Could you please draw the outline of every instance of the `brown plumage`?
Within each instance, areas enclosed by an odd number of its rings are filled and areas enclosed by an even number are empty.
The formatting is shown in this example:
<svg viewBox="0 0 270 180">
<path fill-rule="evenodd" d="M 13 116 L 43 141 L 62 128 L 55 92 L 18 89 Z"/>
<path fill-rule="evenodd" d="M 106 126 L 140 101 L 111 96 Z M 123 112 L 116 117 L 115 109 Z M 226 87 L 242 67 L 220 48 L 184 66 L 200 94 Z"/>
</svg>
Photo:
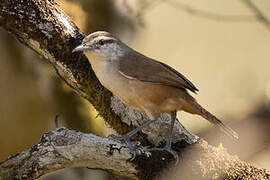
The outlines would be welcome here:
<svg viewBox="0 0 270 180">
<path fill-rule="evenodd" d="M 95 32 L 88 36 L 84 39 L 82 45 L 78 46 L 74 51 L 85 51 L 86 54 L 98 78 L 102 84 L 116 95 L 127 104 L 132 107 L 147 114 L 151 119 L 155 119 L 165 112 L 171 114 L 176 111 L 182 110 L 190 113 L 199 115 L 206 119 L 210 122 L 218 126 L 225 132 L 234 138 L 238 138 L 238 135 L 230 128 L 226 126 L 217 118 L 201 106 L 188 92 L 188 90 L 195 93 L 199 90 L 183 75 L 171 67 L 163 63 L 147 57 L 137 52 L 126 45 L 117 38 L 106 32 Z"/>
<path fill-rule="evenodd" d="M 170 108 L 161 108 L 161 113 L 165 112 L 169 113 L 175 110 L 183 110 L 189 113 L 196 114 L 201 116 L 210 122 L 214 124 L 219 126 L 225 133 L 234 138 L 238 139 L 238 135 L 230 128 L 224 125 L 221 120 L 220 120 L 204 108 L 192 97 L 189 94 L 186 90 L 187 89 L 195 93 L 199 90 L 194 86 L 192 82 L 190 81 L 183 75 L 171 67 L 161 62 L 154 60 L 143 55 L 135 51 L 134 54 L 129 54 L 128 57 L 124 56 L 125 61 L 119 61 L 119 70 L 126 78 L 135 79 L 143 82 L 156 84 L 158 85 L 162 85 L 165 87 L 156 87 L 165 90 L 161 90 L 161 93 L 156 93 L 158 97 L 150 98 L 148 94 L 148 99 L 153 99 L 151 103 L 158 105 L 158 106 L 166 104 L 169 101 L 173 102 L 174 106 L 170 106 Z M 153 92 L 157 91 L 156 88 L 150 88 L 152 93 Z M 160 100 L 164 103 L 153 102 L 158 100 Z M 164 96 L 163 92 L 168 93 Z M 168 86 L 172 88 L 168 88 Z"/>
</svg>

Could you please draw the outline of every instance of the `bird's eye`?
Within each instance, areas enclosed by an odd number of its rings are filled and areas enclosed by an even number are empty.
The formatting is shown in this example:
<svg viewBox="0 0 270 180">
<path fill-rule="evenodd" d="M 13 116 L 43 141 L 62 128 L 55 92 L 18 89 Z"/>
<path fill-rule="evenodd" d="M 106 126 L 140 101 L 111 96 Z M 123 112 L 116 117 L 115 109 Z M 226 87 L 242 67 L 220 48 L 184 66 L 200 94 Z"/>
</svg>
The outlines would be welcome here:
<svg viewBox="0 0 270 180">
<path fill-rule="evenodd" d="M 99 43 L 99 45 L 104 45 L 104 41 L 102 40 L 100 40 Z"/>
</svg>

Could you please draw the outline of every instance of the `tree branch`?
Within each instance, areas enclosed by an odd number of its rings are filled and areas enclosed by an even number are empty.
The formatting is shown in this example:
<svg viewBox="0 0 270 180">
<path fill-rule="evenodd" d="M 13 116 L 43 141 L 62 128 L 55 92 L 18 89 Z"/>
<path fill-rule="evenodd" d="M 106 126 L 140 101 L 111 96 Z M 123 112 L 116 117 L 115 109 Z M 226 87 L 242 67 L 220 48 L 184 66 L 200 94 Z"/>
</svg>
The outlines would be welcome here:
<svg viewBox="0 0 270 180">
<path fill-rule="evenodd" d="M 167 179 L 177 179 L 180 177 L 184 179 L 218 179 L 225 177 L 232 179 L 269 179 L 270 175 L 265 170 L 256 168 L 246 163 L 241 161 L 235 156 L 231 156 L 224 150 L 209 146 L 205 141 L 201 140 L 194 144 L 182 149 L 180 152 L 182 158 L 178 166 L 171 167 L 171 171 L 176 171 L 177 173 L 166 174 L 166 172 L 162 172 L 163 166 L 167 166 L 172 157 L 164 152 L 154 152 L 150 153 L 146 151 L 140 145 L 137 150 L 144 155 L 136 157 L 134 162 L 128 161 L 132 156 L 130 151 L 125 144 L 113 139 L 101 137 L 91 134 L 87 134 L 67 129 L 62 127 L 44 134 L 38 144 L 14 156 L 12 156 L 0 164 L 0 179 L 8 180 L 25 179 L 37 179 L 43 175 L 60 169 L 74 167 L 85 167 L 104 170 L 108 171 L 114 174 L 125 178 L 138 179 L 151 179 L 154 177 L 161 177 L 165 173 Z"/>
<path fill-rule="evenodd" d="M 43 175 L 60 169 L 72 167 L 86 167 L 96 169 L 101 169 L 110 171 L 114 174 L 135 179 L 137 171 L 134 164 L 126 161 L 132 157 L 128 149 L 125 145 L 111 139 L 101 137 L 91 134 L 86 134 L 66 129 L 67 128 L 58 128 L 45 134 L 44 134 L 38 144 L 28 149 L 21 153 L 11 157 L 0 165 L 0 178 L 7 179 L 36 179 Z"/>
<path fill-rule="evenodd" d="M 140 113 L 124 105 L 119 99 L 115 97 L 99 83 L 87 59 L 83 54 L 77 53 L 71 53 L 72 49 L 78 45 L 85 36 L 65 14 L 53 0 L 2 0 L 0 3 L 0 25 L 16 38 L 22 43 L 31 48 L 50 63 L 57 69 L 57 73 L 71 86 L 91 103 L 108 124 L 121 135 L 148 120 L 145 114 Z M 173 159 L 167 154 L 163 152 L 154 152 L 150 161 L 146 156 L 139 156 L 136 161 L 131 163 L 126 161 L 130 156 L 129 151 L 125 148 L 120 148 L 120 153 L 107 154 L 110 150 L 110 144 L 116 144 L 116 147 L 123 147 L 123 144 L 108 139 L 69 130 L 65 129 L 58 129 L 44 135 L 39 144 L 19 154 L 8 159 L 0 165 L 0 179 L 35 179 L 43 174 L 67 167 L 75 167 L 75 166 L 106 169 L 107 167 L 104 163 L 113 163 L 108 170 L 116 174 L 128 177 L 143 179 L 150 179 L 161 174 L 162 171 Z M 191 157 L 186 167 L 190 167 L 182 173 L 189 171 L 189 176 L 195 175 L 208 178 L 214 172 L 218 178 L 225 175 L 231 178 L 238 177 L 244 174 L 253 177 L 255 172 L 244 169 L 248 167 L 261 173 L 262 177 L 268 176 L 264 171 L 251 166 L 225 153 L 221 160 L 217 158 L 224 153 L 222 153 L 216 156 L 211 156 L 215 148 L 208 146 L 206 142 L 202 140 L 198 141 L 198 137 L 189 132 L 177 121 L 174 130 L 174 143 L 173 147 L 184 157 Z M 146 145 L 158 145 L 166 136 L 170 123 L 170 116 L 165 114 L 161 116 L 161 120 L 144 129 L 136 138 Z M 192 147 L 195 147 L 195 151 L 198 156 L 192 155 Z M 221 165 L 228 164 L 224 170 Z M 183 147 L 187 147 L 188 151 L 183 151 Z M 235 170 L 235 163 L 239 164 Z M 78 151 L 78 147 L 82 153 Z M 207 168 L 211 165 L 211 169 Z M 124 163 L 126 166 L 122 167 Z"/>
</svg>

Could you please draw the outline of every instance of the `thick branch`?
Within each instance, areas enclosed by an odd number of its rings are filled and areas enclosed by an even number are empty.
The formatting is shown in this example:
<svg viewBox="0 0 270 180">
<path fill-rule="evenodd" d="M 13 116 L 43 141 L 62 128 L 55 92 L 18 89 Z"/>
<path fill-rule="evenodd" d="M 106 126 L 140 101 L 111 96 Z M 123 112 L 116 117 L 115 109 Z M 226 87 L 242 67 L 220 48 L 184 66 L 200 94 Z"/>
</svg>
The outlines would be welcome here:
<svg viewBox="0 0 270 180">
<path fill-rule="evenodd" d="M 125 145 L 113 140 L 96 136 L 92 134 L 86 134 L 62 128 L 57 129 L 47 133 L 42 136 L 40 143 L 25 151 L 12 157 L 11 157 L 0 165 L 0 179 L 36 179 L 43 175 L 60 169 L 72 167 L 86 167 L 96 169 L 101 169 L 110 171 L 115 174 L 126 177 L 135 178 L 137 171 L 134 164 L 126 161 L 132 157 L 128 149 Z"/>
<path fill-rule="evenodd" d="M 161 171 L 163 166 L 167 166 L 169 161 L 172 157 L 168 156 L 165 152 L 145 152 L 142 147 L 139 147 L 143 155 L 137 157 L 134 162 L 128 161 L 132 156 L 126 145 L 112 139 L 100 137 L 92 134 L 86 134 L 62 128 L 57 129 L 44 134 L 38 144 L 21 153 L 11 157 L 0 164 L 0 179 L 10 180 L 23 179 L 36 179 L 43 175 L 60 169 L 72 167 L 85 167 L 105 170 L 117 175 L 127 178 L 138 179 L 153 179 L 153 177 L 160 177 L 166 175 L 166 179 L 193 179 L 218 179 L 225 177 L 232 179 L 269 179 L 270 175 L 263 169 L 259 169 L 239 160 L 236 156 L 231 156 L 224 150 L 209 146 L 205 141 L 201 140 L 194 144 L 181 150 L 181 159 L 177 167 L 171 167 L 170 175 Z M 177 173 L 172 173 L 174 171 Z"/>
</svg>

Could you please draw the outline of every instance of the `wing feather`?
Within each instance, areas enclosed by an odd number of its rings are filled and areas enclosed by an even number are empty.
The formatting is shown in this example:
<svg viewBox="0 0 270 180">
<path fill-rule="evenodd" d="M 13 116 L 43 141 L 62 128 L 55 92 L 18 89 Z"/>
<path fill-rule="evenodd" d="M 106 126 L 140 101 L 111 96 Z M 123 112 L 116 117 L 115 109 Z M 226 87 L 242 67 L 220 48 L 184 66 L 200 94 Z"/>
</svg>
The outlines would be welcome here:
<svg viewBox="0 0 270 180">
<path fill-rule="evenodd" d="M 119 72 L 125 77 L 131 78 L 133 79 L 137 79 L 141 81 L 154 83 L 161 84 L 178 88 L 184 89 L 188 89 L 193 92 L 196 93 L 197 89 L 192 82 L 191 82 L 183 75 L 171 67 L 161 62 L 154 60 L 136 52 L 136 53 L 132 54 L 127 57 L 121 57 L 125 59 L 119 62 Z"/>
</svg>

